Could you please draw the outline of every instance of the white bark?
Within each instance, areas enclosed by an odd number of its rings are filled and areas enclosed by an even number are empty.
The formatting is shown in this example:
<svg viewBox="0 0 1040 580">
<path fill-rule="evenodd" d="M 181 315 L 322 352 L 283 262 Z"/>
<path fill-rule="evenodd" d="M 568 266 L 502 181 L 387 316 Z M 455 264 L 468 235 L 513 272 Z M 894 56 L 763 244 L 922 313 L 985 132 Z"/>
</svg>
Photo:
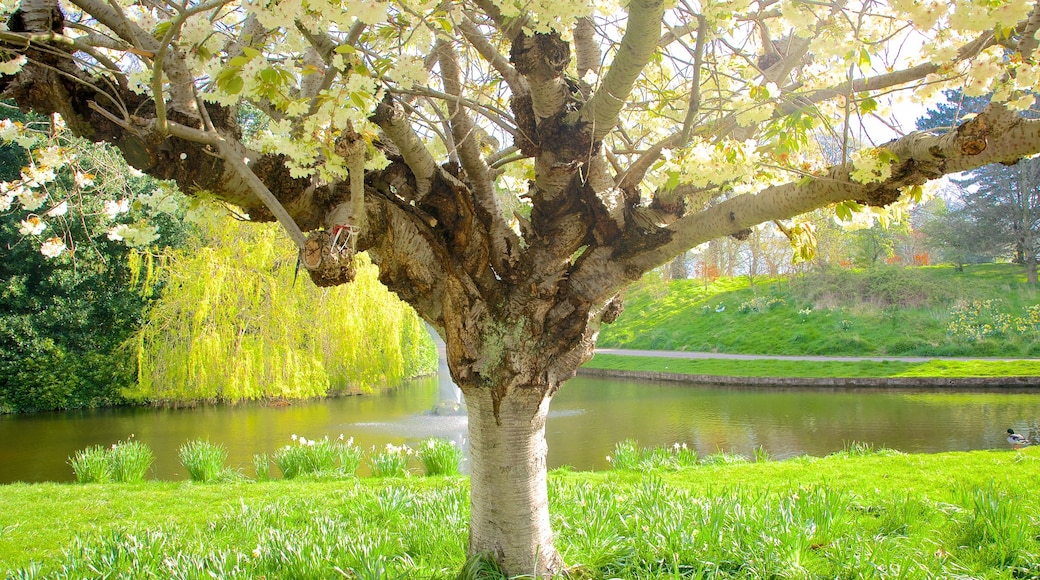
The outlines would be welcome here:
<svg viewBox="0 0 1040 580">
<path fill-rule="evenodd" d="M 580 119 L 593 125 L 593 141 L 601 140 L 614 129 L 621 111 L 635 83 L 656 49 L 661 29 L 665 3 L 661 0 L 633 0 L 629 6 L 629 17 L 625 34 L 622 39 L 618 52 L 603 80 L 602 84 L 580 110 L 578 114 Z"/>
<path fill-rule="evenodd" d="M 537 577 L 550 576 L 561 571 L 562 561 L 554 546 L 548 511 L 545 426 L 551 396 L 543 396 L 543 388 L 513 388 L 495 410 L 491 388 L 463 388 L 468 409 L 471 465 L 471 505 L 469 555 L 490 555 L 508 575 L 533 574 Z"/>
</svg>

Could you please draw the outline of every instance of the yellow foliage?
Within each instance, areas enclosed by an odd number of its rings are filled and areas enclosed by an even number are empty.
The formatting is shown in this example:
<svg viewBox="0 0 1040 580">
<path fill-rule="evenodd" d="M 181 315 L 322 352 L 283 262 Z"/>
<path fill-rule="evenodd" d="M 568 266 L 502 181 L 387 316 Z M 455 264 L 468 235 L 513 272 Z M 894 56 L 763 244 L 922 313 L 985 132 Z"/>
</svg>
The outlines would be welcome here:
<svg viewBox="0 0 1040 580">
<path fill-rule="evenodd" d="M 432 342 L 414 311 L 379 283 L 377 269 L 363 254 L 357 258 L 357 279 L 349 285 L 326 289 L 315 288 L 304 274 L 296 281 L 296 253 L 279 228 L 270 225 L 244 224 L 227 218 L 208 233 L 208 247 L 170 253 L 163 262 L 163 293 L 138 337 L 139 385 L 134 398 L 170 402 L 201 399 L 226 401 L 311 398 L 346 392 L 369 392 L 435 369 L 436 357 Z M 141 256 L 134 255 L 135 271 L 141 271 Z"/>
</svg>

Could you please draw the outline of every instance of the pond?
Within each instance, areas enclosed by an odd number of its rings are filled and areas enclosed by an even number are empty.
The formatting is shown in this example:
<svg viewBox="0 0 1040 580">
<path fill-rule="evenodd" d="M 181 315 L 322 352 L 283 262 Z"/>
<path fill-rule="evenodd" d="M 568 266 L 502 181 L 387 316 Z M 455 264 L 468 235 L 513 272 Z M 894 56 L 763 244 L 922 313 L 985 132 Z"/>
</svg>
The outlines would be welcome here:
<svg viewBox="0 0 1040 580">
<path fill-rule="evenodd" d="M 1008 426 L 1020 431 L 1035 429 L 1040 416 L 1040 394 L 1005 391 L 975 392 L 717 387 L 579 377 L 567 383 L 554 400 L 547 428 L 550 467 L 568 465 L 581 470 L 608 468 L 606 458 L 620 439 L 633 438 L 642 446 L 664 446 L 685 442 L 702 456 L 721 451 L 751 455 L 756 448 L 763 448 L 772 458 L 781 459 L 804 454 L 822 456 L 842 449 L 848 442 L 862 442 L 912 452 L 1009 448 L 1004 435 Z M 150 445 L 157 456 L 152 476 L 161 479 L 186 479 L 177 459 L 177 448 L 189 439 L 204 438 L 227 447 L 230 463 L 252 476 L 251 456 L 263 452 L 271 453 L 290 442 L 291 434 L 314 438 L 344 434 L 366 449 L 387 444 L 414 444 L 429 436 L 447 437 L 465 445 L 466 416 L 440 416 L 429 413 L 442 400 L 454 398 L 451 385 L 430 376 L 381 395 L 348 397 L 280 406 L 250 404 L 179 409 L 128 408 L 0 417 L 0 483 L 73 480 L 67 458 L 75 451 L 96 444 L 108 445 L 131 436 Z"/>
</svg>

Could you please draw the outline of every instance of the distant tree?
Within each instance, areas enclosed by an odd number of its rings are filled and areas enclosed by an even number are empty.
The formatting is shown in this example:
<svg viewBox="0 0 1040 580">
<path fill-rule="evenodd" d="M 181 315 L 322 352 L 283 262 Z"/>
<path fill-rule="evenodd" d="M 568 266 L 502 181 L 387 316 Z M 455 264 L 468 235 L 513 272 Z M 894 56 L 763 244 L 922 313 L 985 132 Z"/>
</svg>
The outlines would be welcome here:
<svg viewBox="0 0 1040 580">
<path fill-rule="evenodd" d="M 689 252 L 683 252 L 674 258 L 667 267 L 666 272 L 669 279 L 676 280 L 686 279 L 690 277 L 690 271 L 688 262 Z"/>
<path fill-rule="evenodd" d="M 1040 158 L 1033 157 L 1005 165 L 999 164 L 980 167 L 952 180 L 957 187 L 946 212 L 935 217 L 945 219 L 945 223 L 931 222 L 925 229 L 934 239 L 934 245 L 942 249 L 941 254 L 958 264 L 989 256 L 1008 256 L 1025 268 L 1028 283 L 1037 285 L 1037 265 L 1040 248 Z M 938 105 L 917 121 L 918 129 L 947 129 L 960 123 L 965 116 L 979 113 L 990 103 L 990 97 L 969 97 L 958 91 L 946 91 L 947 101 Z M 1040 117 L 1040 109 L 1035 108 L 1025 113 L 1032 118 Z"/>
</svg>

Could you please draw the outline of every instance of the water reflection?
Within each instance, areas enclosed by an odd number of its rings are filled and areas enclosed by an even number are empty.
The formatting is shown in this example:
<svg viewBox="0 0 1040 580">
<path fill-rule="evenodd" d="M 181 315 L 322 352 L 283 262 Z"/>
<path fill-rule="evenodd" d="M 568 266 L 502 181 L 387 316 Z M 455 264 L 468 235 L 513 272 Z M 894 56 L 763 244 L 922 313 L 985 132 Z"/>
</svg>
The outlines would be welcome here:
<svg viewBox="0 0 1040 580">
<path fill-rule="evenodd" d="M 804 454 L 827 455 L 852 440 L 912 452 L 930 452 L 1007 447 L 1004 431 L 1010 426 L 1018 432 L 1030 431 L 1040 418 L 1040 395 L 1004 391 L 963 393 L 822 389 L 773 389 L 693 386 L 580 377 L 569 382 L 555 398 L 547 427 L 550 466 L 570 465 L 580 469 L 605 469 L 607 456 L 617 441 L 631 437 L 644 446 L 688 443 L 703 456 L 721 450 L 749 455 L 760 446 L 776 459 Z M 402 443 L 414 444 L 428 436 L 447 437 L 463 444 L 467 423 L 466 416 L 436 416 L 429 411 L 448 394 L 439 377 L 431 377 L 378 396 L 359 396 L 274 407 L 247 405 L 175 410 L 123 409 L 0 417 L 0 482 L 70 480 L 73 475 L 65 460 L 76 450 L 95 444 L 107 445 L 131 435 L 151 446 L 156 453 L 155 478 L 185 479 L 176 458 L 178 446 L 191 439 L 205 438 L 228 447 L 230 463 L 251 474 L 251 458 L 254 453 L 271 452 L 288 443 L 291 433 L 311 438 L 347 434 L 365 448 Z"/>
</svg>

